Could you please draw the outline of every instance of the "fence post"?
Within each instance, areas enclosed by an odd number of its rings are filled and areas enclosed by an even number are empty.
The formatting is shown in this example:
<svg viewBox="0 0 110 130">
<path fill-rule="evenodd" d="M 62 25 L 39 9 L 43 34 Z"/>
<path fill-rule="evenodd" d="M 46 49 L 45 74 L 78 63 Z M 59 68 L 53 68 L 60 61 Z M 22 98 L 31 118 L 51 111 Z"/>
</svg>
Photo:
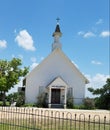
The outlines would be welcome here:
<svg viewBox="0 0 110 130">
<path fill-rule="evenodd" d="M 104 130 L 105 130 L 105 126 L 106 120 L 106 116 L 104 116 Z"/>
<path fill-rule="evenodd" d="M 88 130 L 90 130 L 90 118 L 91 116 L 89 114 L 88 126 Z"/>
<path fill-rule="evenodd" d="M 76 123 L 77 119 L 76 121 L 77 114 L 75 114 L 75 130 L 76 130 L 76 126 L 77 128 Z"/>
</svg>

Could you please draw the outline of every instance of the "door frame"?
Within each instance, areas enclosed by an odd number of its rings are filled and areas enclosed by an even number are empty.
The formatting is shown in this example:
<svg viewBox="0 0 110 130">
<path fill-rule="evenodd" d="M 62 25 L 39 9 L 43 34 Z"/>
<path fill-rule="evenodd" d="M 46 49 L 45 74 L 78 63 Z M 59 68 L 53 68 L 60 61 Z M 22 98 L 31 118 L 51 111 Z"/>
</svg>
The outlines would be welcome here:
<svg viewBox="0 0 110 130">
<path fill-rule="evenodd" d="M 60 104 L 61 102 L 61 98 L 60 100 L 61 94 L 61 89 L 59 88 L 60 89 L 52 88 L 51 91 L 51 104 Z"/>
</svg>

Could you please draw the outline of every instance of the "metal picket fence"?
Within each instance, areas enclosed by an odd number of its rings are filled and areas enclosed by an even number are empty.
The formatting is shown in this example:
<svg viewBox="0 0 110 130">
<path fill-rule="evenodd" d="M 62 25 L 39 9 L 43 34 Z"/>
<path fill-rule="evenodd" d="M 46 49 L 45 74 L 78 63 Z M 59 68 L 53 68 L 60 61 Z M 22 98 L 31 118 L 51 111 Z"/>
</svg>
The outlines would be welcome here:
<svg viewBox="0 0 110 130">
<path fill-rule="evenodd" d="M 77 114 L 64 110 L 66 111 L 44 109 L 34 108 L 26 108 L 8 107 L 1 107 L 0 110 L 0 130 L 110 130 L 110 120 L 105 115 L 103 118 L 98 115 L 85 115 L 85 113 Z"/>
</svg>

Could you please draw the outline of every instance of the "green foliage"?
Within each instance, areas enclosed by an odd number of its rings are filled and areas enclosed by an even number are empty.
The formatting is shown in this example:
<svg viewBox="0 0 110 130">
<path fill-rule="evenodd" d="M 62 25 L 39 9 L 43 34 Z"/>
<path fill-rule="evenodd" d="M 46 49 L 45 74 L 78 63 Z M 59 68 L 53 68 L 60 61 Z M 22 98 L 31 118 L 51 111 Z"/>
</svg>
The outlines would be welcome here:
<svg viewBox="0 0 110 130">
<path fill-rule="evenodd" d="M 19 107 L 23 105 L 24 105 L 25 101 L 25 97 L 24 92 L 19 92 L 17 96 L 16 102 L 16 106 Z"/>
<path fill-rule="evenodd" d="M 40 96 L 37 97 L 37 102 L 36 106 L 38 107 L 42 107 L 43 108 L 47 107 L 47 105 L 46 101 L 47 97 L 46 93 L 42 93 L 38 95 Z"/>
<path fill-rule="evenodd" d="M 74 108 L 74 102 L 73 104 L 74 101 L 72 97 L 70 99 L 68 96 L 67 101 L 67 108 Z"/>
<path fill-rule="evenodd" d="M 29 68 L 25 67 L 23 68 L 25 69 L 21 69 L 20 67 L 22 64 L 21 60 L 17 58 L 14 58 L 10 61 L 4 60 L 0 60 L 0 93 L 3 93 L 3 97 L 2 99 L 4 103 L 3 103 L 5 106 L 5 96 L 6 98 L 5 93 L 7 92 L 15 85 L 20 81 L 20 77 L 25 76 L 28 72 Z"/>
<path fill-rule="evenodd" d="M 25 107 L 36 107 L 36 104 L 34 103 L 27 103 L 21 106 Z"/>
<path fill-rule="evenodd" d="M 95 107 L 95 103 L 93 99 L 86 97 L 88 98 L 85 98 L 83 102 L 84 102 L 84 108 L 87 109 L 94 109 Z"/>
<path fill-rule="evenodd" d="M 83 104 L 78 105 L 74 105 L 74 107 L 72 108 L 77 109 L 89 109 L 87 110 L 95 109 L 95 104 L 94 99 L 88 98 L 88 97 L 83 100 Z"/>
<path fill-rule="evenodd" d="M 106 109 L 110 110 L 110 95 L 105 95 L 103 96 L 102 96 L 95 98 L 95 103 L 96 107 L 102 109 Z"/>
<path fill-rule="evenodd" d="M 11 102 L 10 103 L 10 104 L 14 102 L 16 102 L 16 106 L 19 107 L 23 105 L 24 105 L 25 99 L 25 97 L 24 92 L 18 92 L 10 94 L 7 96 L 7 101 Z"/>
<path fill-rule="evenodd" d="M 15 101 L 17 98 L 17 94 L 19 93 L 13 93 L 9 94 L 7 97 L 6 95 L 6 100 L 10 102 L 11 105 L 11 102 Z"/>
<path fill-rule="evenodd" d="M 104 109 L 110 109 L 110 78 L 108 78 L 105 85 L 101 88 L 99 90 L 99 88 L 95 90 L 92 88 L 88 88 L 89 91 L 94 95 L 99 95 L 99 97 L 95 98 L 95 104 L 97 108 Z"/>
<path fill-rule="evenodd" d="M 0 106 L 4 105 L 2 104 L 4 103 L 0 101 Z"/>
<path fill-rule="evenodd" d="M 74 108 L 74 100 L 72 92 L 72 90 L 70 89 L 67 94 L 67 99 L 66 104 L 67 108 Z"/>
<path fill-rule="evenodd" d="M 10 106 L 10 102 L 6 101 L 6 106 Z M 1 100 L 0 102 L 0 106 L 3 106 L 3 102 Z"/>
</svg>

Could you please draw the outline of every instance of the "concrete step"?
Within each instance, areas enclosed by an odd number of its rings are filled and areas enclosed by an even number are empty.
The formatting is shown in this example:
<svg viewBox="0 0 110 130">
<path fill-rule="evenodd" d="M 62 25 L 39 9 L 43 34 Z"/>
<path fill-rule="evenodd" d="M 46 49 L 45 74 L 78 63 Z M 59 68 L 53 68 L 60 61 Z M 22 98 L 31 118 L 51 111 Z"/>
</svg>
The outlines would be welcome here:
<svg viewBox="0 0 110 130">
<path fill-rule="evenodd" d="M 63 108 L 65 107 L 61 104 L 51 104 L 51 108 Z"/>
</svg>

